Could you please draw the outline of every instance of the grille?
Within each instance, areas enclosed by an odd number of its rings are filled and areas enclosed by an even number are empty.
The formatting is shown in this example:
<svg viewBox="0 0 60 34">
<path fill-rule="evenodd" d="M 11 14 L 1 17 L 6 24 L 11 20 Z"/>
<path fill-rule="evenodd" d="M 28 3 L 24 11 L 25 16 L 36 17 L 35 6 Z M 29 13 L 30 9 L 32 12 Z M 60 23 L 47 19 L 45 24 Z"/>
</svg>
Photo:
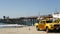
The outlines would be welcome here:
<svg viewBox="0 0 60 34">
<path fill-rule="evenodd" d="M 60 25 L 59 24 L 55 24 L 54 27 L 59 27 Z"/>
</svg>

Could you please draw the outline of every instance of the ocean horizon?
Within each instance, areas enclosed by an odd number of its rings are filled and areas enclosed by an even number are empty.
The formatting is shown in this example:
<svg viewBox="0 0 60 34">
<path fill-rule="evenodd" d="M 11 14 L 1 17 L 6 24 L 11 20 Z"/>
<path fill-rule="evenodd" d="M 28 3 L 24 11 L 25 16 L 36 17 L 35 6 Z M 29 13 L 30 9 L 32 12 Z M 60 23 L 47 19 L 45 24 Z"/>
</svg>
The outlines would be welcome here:
<svg viewBox="0 0 60 34">
<path fill-rule="evenodd" d="M 3 28 L 10 27 L 8 28 L 13 27 L 19 27 L 24 26 L 24 25 L 12 24 L 8 24 L 0 22 L 0 28 Z"/>
</svg>

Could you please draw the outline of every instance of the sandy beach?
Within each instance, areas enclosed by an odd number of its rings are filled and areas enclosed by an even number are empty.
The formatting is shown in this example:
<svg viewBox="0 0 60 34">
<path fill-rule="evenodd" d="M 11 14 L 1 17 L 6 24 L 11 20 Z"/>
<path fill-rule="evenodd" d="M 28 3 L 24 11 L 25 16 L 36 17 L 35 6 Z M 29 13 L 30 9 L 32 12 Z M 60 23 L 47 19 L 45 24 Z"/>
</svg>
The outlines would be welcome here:
<svg viewBox="0 0 60 34">
<path fill-rule="evenodd" d="M 16 28 L 0 28 L 0 34 L 48 34 L 44 31 L 37 31 L 35 28 L 35 26 L 30 26 L 28 27 L 27 25 L 26 27 L 22 27 Z M 47 33 L 50 34 L 57 34 L 55 33 Z M 59 34 L 60 34 L 60 33 L 56 33 Z"/>
</svg>

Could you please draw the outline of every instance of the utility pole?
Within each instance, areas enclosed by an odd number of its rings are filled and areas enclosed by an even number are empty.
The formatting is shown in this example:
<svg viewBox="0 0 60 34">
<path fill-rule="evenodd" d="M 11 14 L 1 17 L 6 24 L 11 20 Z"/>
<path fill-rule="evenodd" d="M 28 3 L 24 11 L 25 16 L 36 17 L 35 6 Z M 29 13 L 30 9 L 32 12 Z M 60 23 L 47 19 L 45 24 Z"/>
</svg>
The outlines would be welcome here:
<svg viewBox="0 0 60 34">
<path fill-rule="evenodd" d="M 58 13 L 57 8 L 55 8 L 55 10 L 54 14 L 59 14 L 59 11 Z"/>
<path fill-rule="evenodd" d="M 40 19 L 40 13 L 39 11 L 38 16 Z"/>
</svg>

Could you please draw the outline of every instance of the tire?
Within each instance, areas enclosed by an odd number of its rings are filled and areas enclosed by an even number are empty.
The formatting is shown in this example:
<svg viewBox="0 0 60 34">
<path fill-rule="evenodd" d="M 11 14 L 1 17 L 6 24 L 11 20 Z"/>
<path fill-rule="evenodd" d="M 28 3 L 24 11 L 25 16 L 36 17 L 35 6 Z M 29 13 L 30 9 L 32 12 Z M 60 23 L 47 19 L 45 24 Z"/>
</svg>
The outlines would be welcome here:
<svg viewBox="0 0 60 34">
<path fill-rule="evenodd" d="M 39 26 L 36 26 L 37 31 L 39 31 L 41 30 L 37 27 Z"/>
<path fill-rule="evenodd" d="M 47 32 L 51 31 L 47 28 L 49 27 L 46 27 L 46 32 Z"/>
</svg>

